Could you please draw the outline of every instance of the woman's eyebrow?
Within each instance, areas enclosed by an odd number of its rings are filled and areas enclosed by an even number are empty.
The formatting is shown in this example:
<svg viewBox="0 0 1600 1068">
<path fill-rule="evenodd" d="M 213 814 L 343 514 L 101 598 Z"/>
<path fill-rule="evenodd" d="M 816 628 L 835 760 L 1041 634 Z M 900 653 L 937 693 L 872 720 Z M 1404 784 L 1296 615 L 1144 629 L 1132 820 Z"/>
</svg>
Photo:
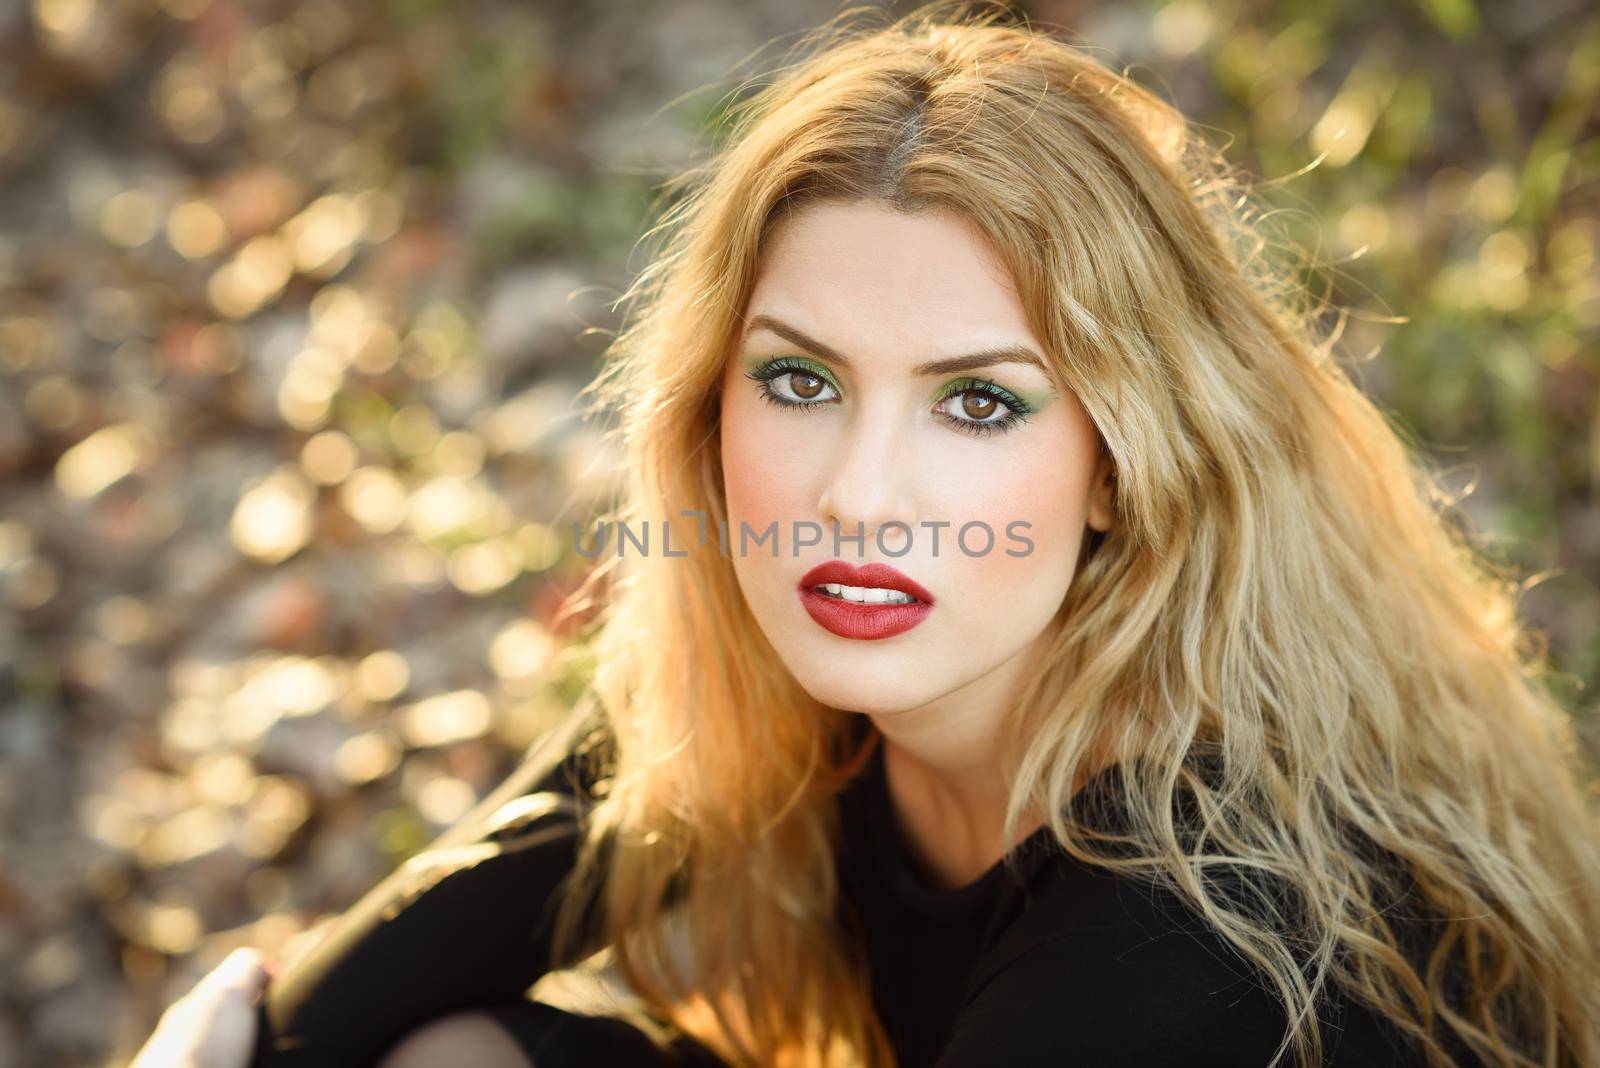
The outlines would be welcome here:
<svg viewBox="0 0 1600 1068">
<path fill-rule="evenodd" d="M 1016 345 L 991 348 L 968 354 L 924 362 L 912 367 L 915 375 L 938 375 L 962 372 L 1003 363 L 1031 364 L 1048 377 L 1049 373 L 1040 355 L 1028 346 Z M 768 315 L 760 314 L 749 319 L 745 337 L 761 329 L 765 329 L 819 358 L 842 367 L 849 367 L 850 361 L 844 354 L 787 323 Z"/>
</svg>

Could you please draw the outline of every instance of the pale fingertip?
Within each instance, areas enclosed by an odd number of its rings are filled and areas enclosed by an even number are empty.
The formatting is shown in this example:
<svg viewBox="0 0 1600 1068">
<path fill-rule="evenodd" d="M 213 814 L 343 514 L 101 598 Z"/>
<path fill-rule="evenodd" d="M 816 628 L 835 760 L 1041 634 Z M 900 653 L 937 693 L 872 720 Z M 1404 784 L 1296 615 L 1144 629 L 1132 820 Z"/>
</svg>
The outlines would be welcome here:
<svg viewBox="0 0 1600 1068">
<path fill-rule="evenodd" d="M 217 972 L 225 984 L 231 986 L 244 986 L 260 984 L 266 980 L 267 973 L 261 952 L 251 947 L 238 947 L 231 951 L 217 968 Z"/>
</svg>

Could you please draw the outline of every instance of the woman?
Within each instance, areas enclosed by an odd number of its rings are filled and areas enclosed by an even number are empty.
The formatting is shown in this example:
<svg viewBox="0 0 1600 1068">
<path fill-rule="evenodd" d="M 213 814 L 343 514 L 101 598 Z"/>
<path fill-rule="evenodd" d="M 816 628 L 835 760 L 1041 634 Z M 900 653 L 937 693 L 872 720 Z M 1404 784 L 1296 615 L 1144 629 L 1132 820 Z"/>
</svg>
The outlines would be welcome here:
<svg viewBox="0 0 1600 1068">
<path fill-rule="evenodd" d="M 378 889 L 269 989 L 255 1064 L 702 1064 L 706 1065 L 1600 1064 L 1600 860 L 1569 724 L 1536 681 L 1508 581 L 1478 561 L 1435 508 L 1436 486 L 1315 335 L 1312 317 L 1253 254 L 1246 195 L 1174 110 L 1064 42 L 996 18 L 938 7 L 880 27 L 849 24 L 753 97 L 713 161 L 685 178 L 594 400 L 619 412 L 629 480 L 616 516 L 650 546 L 607 555 L 592 703 L 447 841 Z M 519 997 L 538 975 L 604 945 L 648 1020 L 573 1013 Z"/>
</svg>

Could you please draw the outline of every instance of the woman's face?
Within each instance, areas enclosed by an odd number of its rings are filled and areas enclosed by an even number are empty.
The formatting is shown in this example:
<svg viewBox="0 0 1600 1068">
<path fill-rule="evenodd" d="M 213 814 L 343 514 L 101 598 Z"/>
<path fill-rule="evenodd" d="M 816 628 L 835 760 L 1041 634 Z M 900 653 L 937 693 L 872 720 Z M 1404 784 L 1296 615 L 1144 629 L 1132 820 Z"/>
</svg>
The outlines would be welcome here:
<svg viewBox="0 0 1600 1068">
<path fill-rule="evenodd" d="M 1008 276 L 977 234 L 952 214 L 904 215 L 873 202 L 813 206 L 779 226 L 768 243 L 740 338 L 724 374 L 720 441 L 729 521 L 728 548 L 742 591 L 769 641 L 806 690 L 828 706 L 883 716 L 943 705 L 946 720 L 1000 714 L 1070 586 L 1086 525 L 1105 531 L 1112 520 L 1110 464 L 1101 460 L 1098 434 L 1077 400 L 1049 371 Z M 849 605 L 809 587 L 806 574 L 829 560 L 889 564 L 931 596 L 931 605 Z M 864 588 L 883 585 L 883 575 L 848 575 Z M 755 540 L 775 524 L 776 540 Z"/>
</svg>

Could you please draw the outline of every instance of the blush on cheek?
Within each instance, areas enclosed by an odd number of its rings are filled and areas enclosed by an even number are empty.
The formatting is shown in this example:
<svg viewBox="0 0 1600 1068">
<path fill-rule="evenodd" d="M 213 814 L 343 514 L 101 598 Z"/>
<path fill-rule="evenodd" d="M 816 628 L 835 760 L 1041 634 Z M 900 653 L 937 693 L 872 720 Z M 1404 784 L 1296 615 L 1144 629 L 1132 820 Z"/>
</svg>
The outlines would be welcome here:
<svg viewBox="0 0 1600 1068">
<path fill-rule="evenodd" d="M 1086 521 L 1086 492 L 1082 475 L 1076 464 L 1023 463 L 1001 467 L 987 463 L 982 469 L 963 473 L 946 466 L 941 482 L 941 494 L 947 502 L 942 510 L 952 520 L 948 538 L 954 551 L 961 551 L 954 538 L 964 524 L 981 524 L 993 532 L 997 554 L 1008 548 L 1026 550 L 1019 538 L 1034 541 L 1036 554 L 1049 542 L 1058 542 Z M 975 552 L 981 552 L 988 536 L 982 526 L 973 527 L 965 542 Z M 1041 448 L 1038 453 L 1022 458 L 1026 461 L 1058 454 Z M 1009 531 L 1013 524 L 1026 523 L 1015 537 Z M 947 538 L 941 537 L 941 556 Z"/>
<path fill-rule="evenodd" d="M 942 572 L 960 575 L 958 586 L 964 592 L 962 622 L 975 635 L 986 634 L 990 642 L 1002 640 L 1002 636 L 1034 632 L 1054 616 L 1074 579 L 1076 559 L 1082 536 L 1082 522 L 1074 523 L 1064 508 L 1037 505 L 1027 508 L 994 507 L 972 515 L 972 519 L 985 523 L 994 532 L 993 545 L 984 553 L 988 535 L 982 528 L 973 528 L 964 542 L 970 551 L 981 555 L 968 556 L 956 539 L 958 528 L 952 528 L 941 540 Z"/>
<path fill-rule="evenodd" d="M 736 536 L 739 522 L 746 522 L 757 535 L 776 522 L 780 540 L 779 555 L 790 555 L 788 540 L 794 523 L 807 521 L 820 522 L 817 507 L 826 473 L 823 458 L 832 452 L 826 434 L 810 419 L 774 410 L 747 390 L 731 397 L 726 404 L 721 432 L 724 482 L 729 513 L 729 538 Z M 758 551 L 770 555 L 769 542 Z"/>
<path fill-rule="evenodd" d="M 994 589 L 1015 590 L 1025 598 L 1028 585 L 1068 580 L 1086 522 L 1085 476 L 1080 464 L 1071 460 L 1067 442 L 1048 443 L 1028 452 L 1017 465 L 988 471 L 986 478 L 973 481 L 962 505 L 953 512 L 964 517 L 941 538 L 940 555 L 952 553 Z M 957 538 L 962 523 L 976 522 L 988 527 L 973 527 L 964 542 L 970 552 L 981 554 L 969 557 Z M 1047 458 L 1069 455 L 1068 463 L 1044 463 Z M 993 546 L 985 551 L 992 530 Z"/>
<path fill-rule="evenodd" d="M 736 428 L 724 441 L 723 457 L 728 526 L 729 552 L 738 552 L 741 523 L 750 529 L 752 539 L 765 533 L 768 527 L 776 523 L 780 555 L 789 552 L 788 546 L 782 542 L 792 522 L 815 517 L 799 510 L 800 500 L 795 481 L 782 468 L 782 463 L 764 462 L 761 451 Z M 771 555 L 771 537 L 758 547 L 751 547 L 750 554 Z"/>
</svg>

